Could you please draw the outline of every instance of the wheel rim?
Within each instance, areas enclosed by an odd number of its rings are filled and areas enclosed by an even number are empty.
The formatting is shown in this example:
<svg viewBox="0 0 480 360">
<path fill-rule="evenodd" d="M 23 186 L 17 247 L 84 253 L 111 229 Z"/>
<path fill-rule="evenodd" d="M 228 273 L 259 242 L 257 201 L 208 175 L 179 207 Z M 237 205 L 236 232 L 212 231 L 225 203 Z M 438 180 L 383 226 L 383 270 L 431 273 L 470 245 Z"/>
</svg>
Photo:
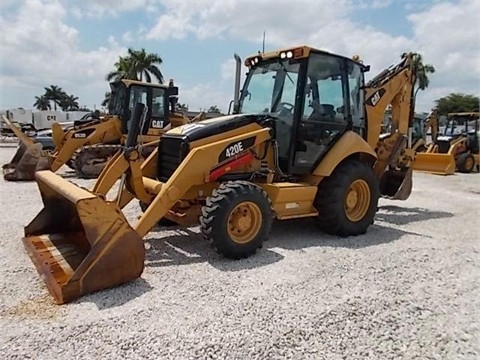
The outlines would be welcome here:
<svg viewBox="0 0 480 360">
<path fill-rule="evenodd" d="M 262 216 L 259 206 L 252 202 L 244 202 L 237 205 L 230 213 L 227 224 L 228 228 L 228 234 L 233 241 L 240 244 L 244 244 L 250 242 L 258 233 L 260 229 Z"/>
<path fill-rule="evenodd" d="M 367 182 L 360 179 L 356 179 L 349 187 L 345 199 L 345 213 L 348 219 L 354 222 L 359 221 L 364 218 L 368 210 L 371 200 L 371 196 L 370 189 Z"/>
<path fill-rule="evenodd" d="M 473 159 L 471 157 L 467 157 L 465 160 L 465 165 L 464 163 L 465 169 L 469 170 L 473 168 Z"/>
</svg>

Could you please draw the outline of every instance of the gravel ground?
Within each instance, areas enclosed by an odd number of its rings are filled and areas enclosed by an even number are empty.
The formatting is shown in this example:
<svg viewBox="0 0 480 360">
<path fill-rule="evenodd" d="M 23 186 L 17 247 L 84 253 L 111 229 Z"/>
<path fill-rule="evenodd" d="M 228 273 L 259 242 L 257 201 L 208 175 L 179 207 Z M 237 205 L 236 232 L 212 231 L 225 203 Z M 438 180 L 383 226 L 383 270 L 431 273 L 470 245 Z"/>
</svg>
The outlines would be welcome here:
<svg viewBox="0 0 480 360">
<path fill-rule="evenodd" d="M 200 238 L 198 228 L 161 230 L 157 229 L 146 236 L 146 268 L 141 278 L 120 287 L 88 295 L 68 305 L 56 306 L 22 246 L 23 227 L 41 210 L 42 205 L 36 183 L 5 183 L 1 176 L 0 262 L 0 357 L 4 359 L 71 359 L 125 358 L 130 359 L 345 359 L 478 359 L 480 355 L 479 274 L 480 174 L 459 174 L 447 177 L 415 173 L 412 197 L 404 202 L 381 200 L 375 223 L 365 235 L 345 240 L 319 233 L 310 220 L 299 220 L 275 223 L 269 240 L 256 256 L 240 261 L 226 260 L 215 254 Z M 8 162 L 16 149 L 0 148 L 0 163 Z M 139 209 L 133 202 L 125 211 L 129 220 L 134 221 Z M 74 182 L 90 187 L 92 182 L 70 178 Z"/>
</svg>

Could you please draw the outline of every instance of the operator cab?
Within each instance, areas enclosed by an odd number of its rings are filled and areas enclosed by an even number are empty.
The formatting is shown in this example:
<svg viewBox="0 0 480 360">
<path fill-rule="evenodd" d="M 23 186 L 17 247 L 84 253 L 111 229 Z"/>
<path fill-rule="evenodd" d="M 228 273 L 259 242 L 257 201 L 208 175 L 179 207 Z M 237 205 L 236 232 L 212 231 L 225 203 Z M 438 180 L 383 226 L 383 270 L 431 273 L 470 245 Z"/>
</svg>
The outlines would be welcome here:
<svg viewBox="0 0 480 360">
<path fill-rule="evenodd" d="M 241 91 L 237 113 L 270 115 L 273 119 L 276 139 L 278 146 L 279 166 L 285 173 L 302 175 L 310 173 L 340 136 L 349 129 L 366 138 L 363 90 L 364 82 L 364 73 L 369 68 L 354 60 L 304 46 L 299 48 L 272 53 L 260 54 L 246 59 L 245 63 L 249 68 L 244 86 Z"/>
<path fill-rule="evenodd" d="M 436 143 L 439 147 L 439 152 L 448 152 L 448 150 L 452 141 L 462 136 L 467 138 L 469 148 L 474 153 L 478 153 L 479 149 L 479 113 L 450 113 L 447 117 L 447 122 L 443 132 L 443 136 L 439 136 Z"/>
<path fill-rule="evenodd" d="M 170 100 L 178 94 L 178 88 L 172 84 L 168 86 L 160 84 L 145 83 L 131 80 L 123 80 L 110 83 L 111 92 L 108 109 L 110 115 L 118 115 L 122 121 L 122 133 L 128 133 L 131 114 L 136 104 L 140 102 L 147 106 L 146 120 L 141 130 L 141 135 L 153 135 L 159 131 L 163 130 L 170 124 L 169 113 L 169 106 Z"/>
</svg>

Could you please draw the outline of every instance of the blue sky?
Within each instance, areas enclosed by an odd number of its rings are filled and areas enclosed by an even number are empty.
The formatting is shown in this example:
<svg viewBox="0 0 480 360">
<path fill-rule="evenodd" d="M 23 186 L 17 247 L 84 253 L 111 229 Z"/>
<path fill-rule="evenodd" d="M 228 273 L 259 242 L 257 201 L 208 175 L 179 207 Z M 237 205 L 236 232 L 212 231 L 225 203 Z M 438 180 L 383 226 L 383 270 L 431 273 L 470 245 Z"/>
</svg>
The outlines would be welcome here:
<svg viewBox="0 0 480 360">
<path fill-rule="evenodd" d="M 58 85 L 68 93 L 79 97 L 79 104 L 99 108 L 108 87 L 105 77 L 119 56 L 126 54 L 128 48 L 140 49 L 159 54 L 163 60 L 161 69 L 166 79 L 173 78 L 180 89 L 180 103 L 186 103 L 194 111 L 216 105 L 226 112 L 229 101 L 233 96 L 234 52 L 244 58 L 262 49 L 262 34 L 266 31 L 266 50 L 293 45 L 305 44 L 348 56 L 359 54 L 365 62 L 371 65 L 370 78 L 397 60 L 404 51 L 419 51 L 424 57 L 425 62 L 433 64 L 437 71 L 432 77 L 429 88 L 418 96 L 417 111 L 429 111 L 434 104 L 434 100 L 453 92 L 480 95 L 480 0 L 369 0 L 252 1 L 214 0 L 208 1 L 134 0 L 1 0 L 0 5 L 0 19 L 2 24 L 0 62 L 0 109 L 23 107 L 31 110 L 36 95 L 41 95 L 45 86 Z"/>
</svg>

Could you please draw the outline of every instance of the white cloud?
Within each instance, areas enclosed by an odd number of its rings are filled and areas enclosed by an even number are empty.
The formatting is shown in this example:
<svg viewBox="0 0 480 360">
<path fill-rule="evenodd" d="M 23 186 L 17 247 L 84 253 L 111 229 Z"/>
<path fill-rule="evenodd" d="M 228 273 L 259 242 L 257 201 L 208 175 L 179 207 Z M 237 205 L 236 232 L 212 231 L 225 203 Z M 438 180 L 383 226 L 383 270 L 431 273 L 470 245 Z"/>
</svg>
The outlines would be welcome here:
<svg viewBox="0 0 480 360">
<path fill-rule="evenodd" d="M 29 0 L 19 3 L 5 0 L 0 4 L 11 11 L 0 13 L 0 19 L 3 24 L 0 83 L 2 87 L 14 88 L 28 104 L 33 103 L 33 96 L 42 91 L 44 86 L 55 84 L 78 96 L 87 104 L 99 103 L 107 86 L 104 78 L 120 55 L 127 51 L 113 37 L 102 47 L 88 51 L 81 50 L 80 43 L 84 41 L 77 30 L 68 24 L 68 16 L 101 18 L 120 15 L 124 11 L 124 18 L 131 21 L 122 34 L 116 35 L 126 44 L 137 44 L 144 47 L 142 40 L 152 41 L 190 38 L 203 39 L 224 39 L 235 45 L 235 41 L 251 42 L 254 49 L 261 48 L 264 29 L 266 33 L 266 50 L 287 46 L 306 44 L 348 56 L 356 54 L 373 67 L 366 77 L 370 78 L 397 60 L 404 51 L 419 51 L 424 57 L 425 62 L 433 64 L 437 71 L 431 77 L 430 87 L 418 95 L 419 110 L 429 110 L 434 100 L 451 92 L 480 93 L 480 39 L 478 18 L 480 2 L 476 0 L 419 2 L 411 1 L 404 3 L 411 13 L 407 19 L 412 27 L 412 36 L 397 36 L 381 31 L 373 24 L 366 24 L 353 20 L 356 9 L 386 7 L 391 1 L 324 0 L 320 1 L 266 1 L 214 0 L 210 1 L 110 0 L 85 0 L 74 5 L 58 0 Z M 191 97 L 190 102 L 197 107 L 216 105 L 225 110 L 231 95 L 228 83 L 233 83 L 235 65 L 232 58 L 219 65 L 218 79 L 213 79 L 211 84 L 195 85 L 195 79 L 191 79 L 192 88 L 183 90 L 182 94 Z M 144 18 L 130 17 L 128 12 L 143 10 Z M 156 20 L 151 26 L 145 18 L 151 19 L 155 15 Z M 211 102 L 219 96 L 218 105 Z M 227 90 L 218 90 L 222 85 Z M 2 99 L 6 92 L 2 88 Z M 244 57 L 252 54 L 240 54 Z"/>
<path fill-rule="evenodd" d="M 89 105 L 98 104 L 103 100 L 104 91 L 108 90 L 108 85 L 104 79 L 105 75 L 111 70 L 119 54 L 126 52 L 111 36 L 106 46 L 90 51 L 80 51 L 79 46 L 79 35 L 78 31 L 64 22 L 67 12 L 61 1 L 51 1 L 27 0 L 20 8 L 17 14 L 8 18 L 0 17 L 3 27 L 2 61 L 1 66 L 0 85 L 8 89 L 21 94 L 18 106 L 31 107 L 34 101 L 34 97 L 43 94 L 43 88 L 52 84 L 62 87 L 66 92 L 80 97 L 80 103 Z M 7 99 L 3 101 L 10 105 L 11 100 Z M 2 100 L 8 96 L 3 92 Z"/>
<path fill-rule="evenodd" d="M 137 9 L 147 8 L 150 9 L 156 8 L 154 6 L 155 0 L 83 0 L 69 9 L 77 18 L 81 18 L 85 17 L 90 18 L 101 18 L 105 16 L 118 16 L 120 13 Z"/>
<path fill-rule="evenodd" d="M 389 6 L 392 1 L 315 1 L 303 2 L 267 1 L 251 2 L 228 0 L 205 2 L 164 1 L 165 12 L 159 16 L 156 23 L 146 34 L 146 38 L 151 39 L 166 40 L 170 38 L 181 39 L 190 35 L 199 39 L 212 38 L 229 38 L 233 40 L 246 40 L 261 45 L 264 30 L 266 30 L 267 51 L 274 48 L 302 44 L 307 44 L 349 56 L 357 54 L 373 67 L 367 78 L 373 76 L 384 68 L 398 61 L 402 53 L 408 51 L 416 51 L 422 54 L 426 63 L 433 63 L 438 71 L 431 78 L 431 86 L 424 92 L 420 92 L 417 104 L 424 110 L 428 110 L 439 92 L 433 90 L 435 86 L 452 91 L 473 92 L 478 94 L 478 88 L 480 81 L 480 35 L 478 29 L 478 15 L 480 11 L 480 2 L 476 0 L 465 0 L 458 2 L 441 2 L 419 6 L 414 3 L 405 3 L 413 12 L 408 18 L 412 25 L 414 37 L 396 36 L 381 31 L 371 25 L 354 22 L 352 17 L 356 8 L 377 8 Z"/>
<path fill-rule="evenodd" d="M 223 87 L 219 87 L 217 83 L 211 83 L 204 83 L 191 86 L 184 86 L 186 85 L 178 82 L 179 90 L 179 102 L 187 104 L 190 111 L 195 111 L 206 110 L 211 106 L 217 105 L 221 112 L 226 113 L 230 102 L 233 98 L 233 87 L 230 92 L 223 91 Z"/>
<path fill-rule="evenodd" d="M 436 73 L 430 76 L 431 80 L 429 88 L 423 92 L 419 92 L 419 106 L 433 105 L 434 100 L 447 95 L 452 92 L 461 92 L 480 96 L 480 29 L 479 24 L 480 2 L 475 0 L 464 0 L 456 3 L 444 2 L 436 4 L 429 9 L 415 14 L 411 14 L 408 18 L 413 25 L 415 50 L 419 51 L 424 57 L 425 62 L 435 65 Z"/>
</svg>

